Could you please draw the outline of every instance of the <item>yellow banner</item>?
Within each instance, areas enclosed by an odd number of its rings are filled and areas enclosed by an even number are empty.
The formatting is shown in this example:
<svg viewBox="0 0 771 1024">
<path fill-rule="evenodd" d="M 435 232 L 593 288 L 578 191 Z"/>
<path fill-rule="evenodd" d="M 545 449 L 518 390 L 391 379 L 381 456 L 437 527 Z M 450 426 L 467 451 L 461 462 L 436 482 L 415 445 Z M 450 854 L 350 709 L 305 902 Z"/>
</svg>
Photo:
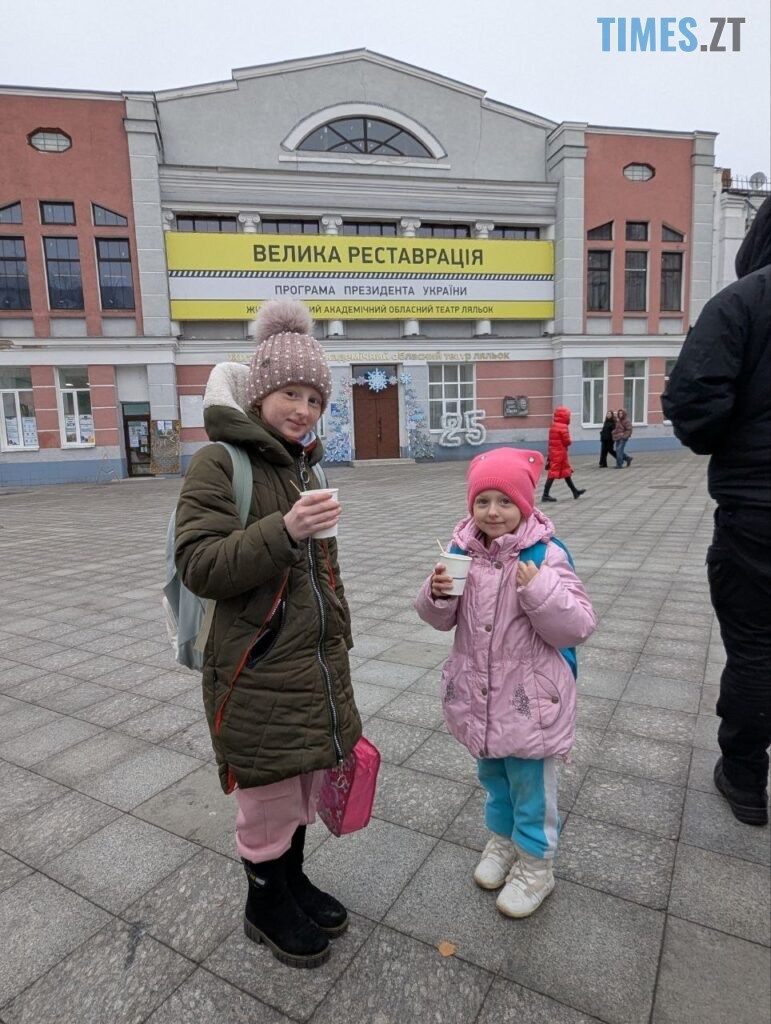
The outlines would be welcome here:
<svg viewBox="0 0 771 1024">
<path fill-rule="evenodd" d="M 505 302 L 381 302 L 305 301 L 310 313 L 318 320 L 383 319 L 513 319 L 544 320 L 554 318 L 554 304 L 550 302 L 531 302 L 525 301 Z M 201 320 L 246 320 L 254 317 L 261 303 L 238 300 L 171 300 L 171 319 L 184 321 Z"/>
</svg>

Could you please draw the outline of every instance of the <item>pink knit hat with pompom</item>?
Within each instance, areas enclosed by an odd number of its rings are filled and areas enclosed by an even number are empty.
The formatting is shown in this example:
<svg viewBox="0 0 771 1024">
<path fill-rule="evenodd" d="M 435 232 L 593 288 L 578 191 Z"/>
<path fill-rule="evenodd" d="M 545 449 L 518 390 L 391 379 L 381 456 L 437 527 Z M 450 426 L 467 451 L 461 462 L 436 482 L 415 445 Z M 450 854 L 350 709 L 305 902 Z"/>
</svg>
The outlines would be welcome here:
<svg viewBox="0 0 771 1024">
<path fill-rule="evenodd" d="M 331 375 L 323 349 L 312 335 L 313 321 L 305 304 L 295 300 L 271 300 L 261 306 L 256 319 L 256 334 L 257 348 L 251 360 L 247 396 L 250 406 L 258 405 L 267 395 L 290 383 L 305 384 L 313 387 L 321 394 L 324 408 L 328 405 L 332 389 Z"/>
</svg>

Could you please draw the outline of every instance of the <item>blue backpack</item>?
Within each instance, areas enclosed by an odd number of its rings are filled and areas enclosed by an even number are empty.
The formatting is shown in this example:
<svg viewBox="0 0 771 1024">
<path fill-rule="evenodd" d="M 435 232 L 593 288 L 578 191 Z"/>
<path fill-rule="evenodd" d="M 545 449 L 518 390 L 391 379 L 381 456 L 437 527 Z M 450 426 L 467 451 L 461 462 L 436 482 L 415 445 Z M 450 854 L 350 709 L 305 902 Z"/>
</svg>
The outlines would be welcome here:
<svg viewBox="0 0 771 1024">
<path fill-rule="evenodd" d="M 547 550 L 547 542 L 540 541 L 534 544 L 520 552 L 520 560 L 534 563 L 539 569 L 545 558 Z M 576 680 L 578 672 L 577 653 L 575 647 L 568 647 L 559 649 L 569 666 Z M 551 537 L 551 542 L 559 546 L 565 553 L 572 569 L 575 569 L 573 558 L 565 544 L 555 537 Z M 452 544 L 448 550 L 449 554 L 467 554 L 459 546 Z"/>
</svg>

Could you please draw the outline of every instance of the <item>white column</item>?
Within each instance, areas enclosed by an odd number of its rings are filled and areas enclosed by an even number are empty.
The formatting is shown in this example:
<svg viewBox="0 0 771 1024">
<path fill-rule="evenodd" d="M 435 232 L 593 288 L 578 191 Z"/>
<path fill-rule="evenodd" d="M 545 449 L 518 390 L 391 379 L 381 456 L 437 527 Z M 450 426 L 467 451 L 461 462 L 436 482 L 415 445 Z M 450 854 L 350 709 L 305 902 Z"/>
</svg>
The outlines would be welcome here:
<svg viewBox="0 0 771 1024">
<path fill-rule="evenodd" d="M 493 222 L 476 222 L 474 225 L 474 237 L 478 239 L 488 239 L 490 233 L 494 227 Z M 491 320 L 483 319 L 475 321 L 474 336 L 481 336 L 492 334 Z"/>
<path fill-rule="evenodd" d="M 342 217 L 335 215 L 325 215 L 321 217 L 322 232 L 327 235 L 338 235 L 342 224 Z M 344 321 L 340 320 L 331 320 L 327 322 L 326 332 L 328 337 L 343 337 L 345 333 Z"/>
<path fill-rule="evenodd" d="M 238 214 L 238 221 L 242 226 L 243 233 L 257 233 L 258 227 L 260 223 L 260 215 L 253 211 L 246 211 Z"/>
<path fill-rule="evenodd" d="M 402 218 L 400 221 L 400 235 L 403 237 L 415 237 L 417 230 L 421 224 L 420 219 L 408 218 Z M 420 324 L 418 320 L 410 319 L 402 321 L 401 330 L 402 336 L 406 337 L 419 335 L 420 331 Z"/>
</svg>

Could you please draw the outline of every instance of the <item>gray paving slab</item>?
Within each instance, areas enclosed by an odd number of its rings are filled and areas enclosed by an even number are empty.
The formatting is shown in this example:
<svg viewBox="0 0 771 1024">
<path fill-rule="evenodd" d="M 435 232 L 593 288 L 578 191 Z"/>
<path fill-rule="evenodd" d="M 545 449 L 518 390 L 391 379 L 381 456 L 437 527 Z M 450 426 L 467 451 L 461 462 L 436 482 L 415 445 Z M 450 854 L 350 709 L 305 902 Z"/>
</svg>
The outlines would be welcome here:
<svg viewBox="0 0 771 1024">
<path fill-rule="evenodd" d="M 429 774 L 385 763 L 381 765 L 378 781 L 378 787 L 373 814 L 381 819 L 438 837 L 442 835 L 449 824 L 466 802 L 471 791 L 468 786 L 448 781 Z"/>
<path fill-rule="evenodd" d="M 585 778 L 573 807 L 574 811 L 584 816 L 675 840 L 679 834 L 685 792 L 683 788 L 640 777 L 625 775 L 596 768 L 590 768 Z"/>
<path fill-rule="evenodd" d="M 498 977 L 492 984 L 476 1024 L 595 1024 L 599 1018 L 591 1017 L 564 1004 L 505 980 Z"/>
<path fill-rule="evenodd" d="M 368 720 L 367 727 L 365 731 L 367 737 L 373 742 L 380 752 L 382 760 L 386 763 L 401 764 L 419 747 L 431 736 L 431 730 L 416 726 L 408 726 L 402 723 L 388 719 L 381 719 L 376 715 Z"/>
<path fill-rule="evenodd" d="M 23 767 L 29 767 L 102 732 L 98 727 L 74 718 L 62 716 L 18 737 L 0 742 L 0 757 Z"/>
<path fill-rule="evenodd" d="M 204 970 L 199 968 L 183 982 L 181 986 L 147 1019 L 147 1024 L 231 1024 L 293 1024 L 289 1018 Z"/>
<path fill-rule="evenodd" d="M 0 832 L 0 846 L 35 867 L 39 868 L 119 817 L 119 810 L 73 791 L 65 791 L 61 797 L 48 802 L 44 806 L 5 822 Z"/>
<path fill-rule="evenodd" d="M 720 795 L 706 793 L 690 788 L 686 795 L 681 834 L 682 841 L 701 848 L 753 861 L 765 865 L 771 864 L 771 845 L 767 828 L 759 828 L 737 822 L 724 798 Z"/>
<path fill-rule="evenodd" d="M 10 887 L 31 873 L 33 869 L 15 858 L 4 852 L 0 851 L 0 892 Z"/>
<path fill-rule="evenodd" d="M 654 779 L 658 781 L 675 785 L 684 785 L 687 778 L 690 760 L 690 747 L 640 736 L 627 732 L 609 730 L 604 737 L 598 750 L 592 759 L 594 766 Z"/>
</svg>

